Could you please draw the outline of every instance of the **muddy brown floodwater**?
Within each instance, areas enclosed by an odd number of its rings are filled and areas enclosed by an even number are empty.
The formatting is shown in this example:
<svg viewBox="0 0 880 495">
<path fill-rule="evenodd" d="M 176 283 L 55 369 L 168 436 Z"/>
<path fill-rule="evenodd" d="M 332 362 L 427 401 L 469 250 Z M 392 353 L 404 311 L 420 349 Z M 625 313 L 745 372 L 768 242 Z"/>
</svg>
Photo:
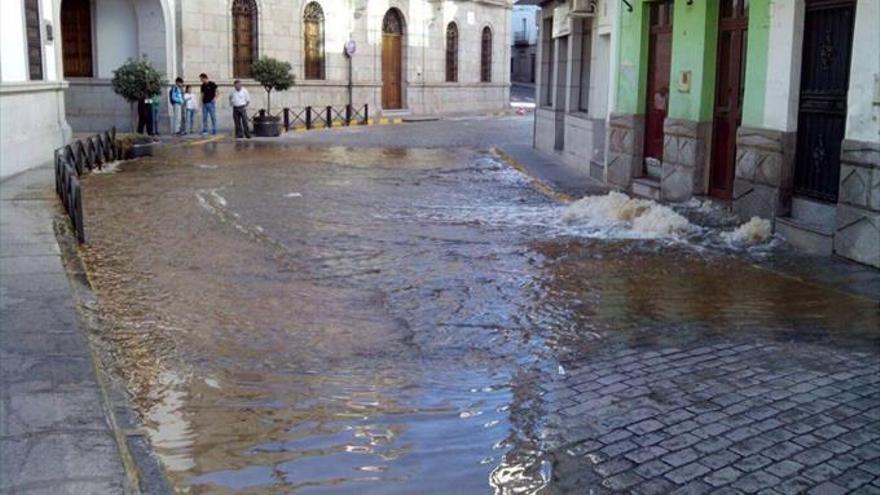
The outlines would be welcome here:
<svg viewBox="0 0 880 495">
<path fill-rule="evenodd" d="M 130 391 L 176 490 L 194 493 L 317 493 L 355 490 L 360 493 L 531 493 L 552 477 L 542 444 L 545 405 L 538 383 L 564 366 L 586 359 L 599 346 L 702 339 L 714 336 L 843 341 L 854 338 L 876 339 L 877 303 L 828 291 L 754 267 L 750 253 L 732 253 L 659 240 L 613 239 L 561 226 L 558 220 L 564 206 L 536 191 L 523 176 L 490 155 L 473 150 L 316 148 L 229 142 L 166 149 L 161 156 L 126 163 L 117 171 L 84 178 L 89 243 L 82 251 L 97 295 L 107 358 Z"/>
</svg>

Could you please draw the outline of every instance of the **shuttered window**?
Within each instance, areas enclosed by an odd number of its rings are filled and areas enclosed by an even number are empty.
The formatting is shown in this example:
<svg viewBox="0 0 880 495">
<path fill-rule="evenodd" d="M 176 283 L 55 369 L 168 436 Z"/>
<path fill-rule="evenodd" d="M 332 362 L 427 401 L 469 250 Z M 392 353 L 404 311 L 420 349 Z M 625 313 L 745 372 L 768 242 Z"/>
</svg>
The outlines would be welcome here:
<svg viewBox="0 0 880 495">
<path fill-rule="evenodd" d="M 481 43 L 481 69 L 480 78 L 481 82 L 491 82 L 492 48 L 492 33 L 489 27 L 485 26 L 482 32 Z"/>
<path fill-rule="evenodd" d="M 304 23 L 304 48 L 305 70 L 305 79 L 325 79 L 324 27 L 324 14 L 320 5 L 316 2 L 311 2 L 305 6 L 303 21 Z"/>
<path fill-rule="evenodd" d="M 232 8 L 233 26 L 233 76 L 237 78 L 250 78 L 252 74 L 252 65 L 258 56 L 258 12 L 255 0 L 234 0 Z"/>
<path fill-rule="evenodd" d="M 93 77 L 91 8 L 89 0 L 63 0 L 61 10 L 61 26 L 63 69 L 65 77 Z"/>
<path fill-rule="evenodd" d="M 43 80 L 41 26 L 38 0 L 25 0 L 24 4 L 25 14 L 25 23 L 27 46 L 29 77 L 30 80 Z"/>
<path fill-rule="evenodd" d="M 457 26 L 454 22 L 450 22 L 447 27 L 446 34 L 446 82 L 458 82 L 458 39 L 459 35 Z"/>
</svg>

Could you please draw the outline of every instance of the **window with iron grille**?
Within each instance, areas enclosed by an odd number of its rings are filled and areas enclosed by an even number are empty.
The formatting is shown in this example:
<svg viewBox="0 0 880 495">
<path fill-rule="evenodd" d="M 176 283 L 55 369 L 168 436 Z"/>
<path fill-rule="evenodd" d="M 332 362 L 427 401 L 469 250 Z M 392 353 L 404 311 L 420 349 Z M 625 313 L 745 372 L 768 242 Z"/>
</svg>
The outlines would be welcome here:
<svg viewBox="0 0 880 495">
<path fill-rule="evenodd" d="M 304 41 L 305 79 L 325 79 L 324 25 L 324 14 L 320 5 L 316 2 L 311 2 L 305 6 L 303 18 L 304 26 Z"/>
<path fill-rule="evenodd" d="M 252 65 L 258 56 L 258 12 L 255 0 L 234 0 L 232 7 L 233 27 L 233 76 L 237 78 L 250 78 L 252 74 Z"/>
<path fill-rule="evenodd" d="M 481 82 L 491 82 L 492 34 L 491 29 L 487 26 L 482 30 L 481 45 L 481 69 L 480 78 Z"/>
<path fill-rule="evenodd" d="M 41 25 L 38 0 L 25 0 L 24 6 L 25 12 L 25 23 L 27 46 L 29 77 L 30 80 L 43 80 L 42 56 Z"/>
<path fill-rule="evenodd" d="M 447 27 L 446 34 L 446 82 L 458 82 L 458 29 L 455 22 L 450 22 Z"/>
</svg>

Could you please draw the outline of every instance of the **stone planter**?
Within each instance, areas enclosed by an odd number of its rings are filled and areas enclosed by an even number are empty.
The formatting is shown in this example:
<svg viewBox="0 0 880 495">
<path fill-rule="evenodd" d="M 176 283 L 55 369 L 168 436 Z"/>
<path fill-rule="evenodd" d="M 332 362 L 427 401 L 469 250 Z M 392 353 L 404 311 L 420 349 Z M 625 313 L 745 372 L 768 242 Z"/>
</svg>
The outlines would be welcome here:
<svg viewBox="0 0 880 495">
<path fill-rule="evenodd" d="M 253 128 L 255 137 L 276 137 L 280 135 L 281 126 L 280 125 L 280 118 L 269 115 L 268 116 L 264 110 L 260 110 L 258 115 L 254 117 L 253 121 L 254 125 Z"/>
<path fill-rule="evenodd" d="M 136 143 L 131 146 L 129 153 L 130 156 L 126 158 L 137 158 L 149 156 L 153 156 L 153 143 L 142 143 L 138 144 Z"/>
</svg>

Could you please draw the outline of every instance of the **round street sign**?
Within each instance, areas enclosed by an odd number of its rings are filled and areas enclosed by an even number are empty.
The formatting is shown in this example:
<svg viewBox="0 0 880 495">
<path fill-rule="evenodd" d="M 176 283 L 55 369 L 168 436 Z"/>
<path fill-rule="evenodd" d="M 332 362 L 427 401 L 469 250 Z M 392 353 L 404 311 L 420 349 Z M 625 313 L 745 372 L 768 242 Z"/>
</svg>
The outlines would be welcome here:
<svg viewBox="0 0 880 495">
<path fill-rule="evenodd" d="M 356 53 L 357 47 L 356 42 L 353 40 L 348 40 L 345 44 L 345 53 L 350 57 Z"/>
</svg>

